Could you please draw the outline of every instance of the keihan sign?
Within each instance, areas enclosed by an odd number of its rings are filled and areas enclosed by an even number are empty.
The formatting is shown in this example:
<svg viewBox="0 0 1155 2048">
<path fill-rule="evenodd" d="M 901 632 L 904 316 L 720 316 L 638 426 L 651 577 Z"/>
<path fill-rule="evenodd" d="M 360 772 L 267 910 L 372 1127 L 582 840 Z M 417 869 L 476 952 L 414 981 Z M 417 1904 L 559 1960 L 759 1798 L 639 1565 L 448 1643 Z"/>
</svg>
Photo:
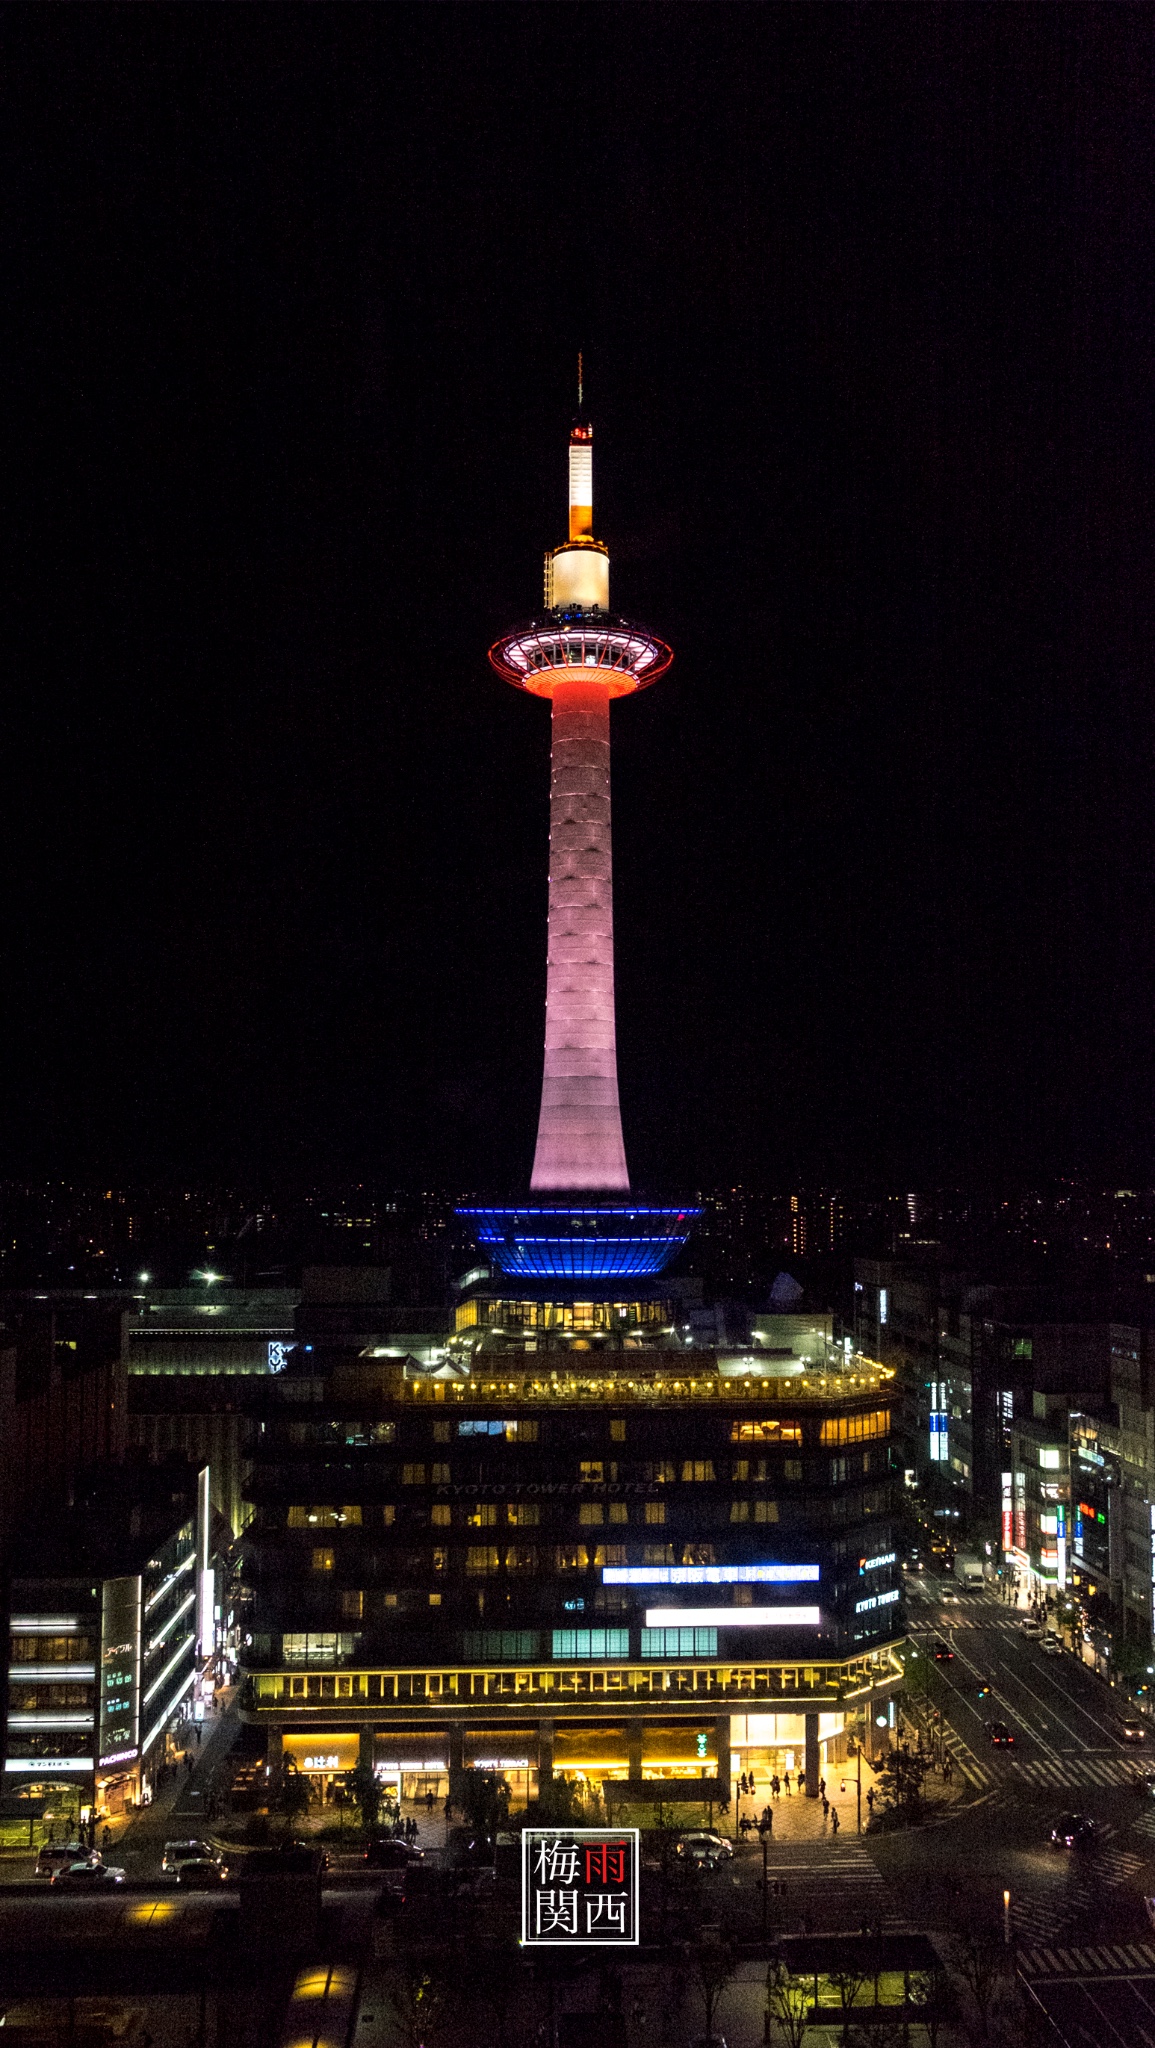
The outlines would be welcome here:
<svg viewBox="0 0 1155 2048">
<path fill-rule="evenodd" d="M 602 1946 L 635 1945 L 639 1942 L 639 1834 L 637 1829 L 573 1829 L 557 1830 L 526 1828 L 522 1836 L 522 1939 L 525 1946 Z"/>
</svg>

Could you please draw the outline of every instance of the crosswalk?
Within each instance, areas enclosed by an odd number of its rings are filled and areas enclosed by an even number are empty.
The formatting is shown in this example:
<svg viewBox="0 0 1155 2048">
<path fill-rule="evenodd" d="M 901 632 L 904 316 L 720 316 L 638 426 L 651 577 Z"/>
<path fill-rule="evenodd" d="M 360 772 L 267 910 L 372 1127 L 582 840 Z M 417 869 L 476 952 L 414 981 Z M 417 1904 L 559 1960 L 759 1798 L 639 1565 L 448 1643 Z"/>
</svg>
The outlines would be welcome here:
<svg viewBox="0 0 1155 2048">
<path fill-rule="evenodd" d="M 1117 1943 L 1075 1948 L 1053 1948 L 1046 1946 L 1019 1951 L 1015 1964 L 1022 1976 L 1036 1981 L 1066 1977 L 1155 1975 L 1155 1947 L 1148 1943 Z"/>
<path fill-rule="evenodd" d="M 1059 1790 L 1097 1786 L 1116 1788 L 1137 1783 L 1145 1773 L 1129 1758 L 1098 1757 L 1076 1754 L 1055 1759 L 1028 1759 L 1004 1753 L 1007 1765 L 1015 1777 L 1047 1789 Z"/>
<path fill-rule="evenodd" d="M 784 1881 L 787 1887 L 784 1910 L 785 1924 L 795 1925 L 804 1917 L 809 1931 L 821 1932 L 859 1928 L 864 1922 L 888 1928 L 900 1928 L 907 1923 L 897 1912 L 877 1865 L 863 1844 L 856 1839 L 851 1841 L 804 1842 L 775 1845 L 766 1869 L 770 1881 Z"/>
<path fill-rule="evenodd" d="M 942 1739 L 955 1767 L 965 1781 L 979 1789 L 986 1789 L 994 1783 L 994 1775 L 987 1766 L 980 1761 L 958 1733 L 949 1724 L 942 1730 Z"/>
<path fill-rule="evenodd" d="M 1013 1889 L 1011 1918 L 1016 1938 L 1047 1946 L 1069 1940 L 1078 1929 L 1098 1926 L 1107 1895 L 1123 1886 L 1132 1894 L 1142 1889 L 1141 1879 L 1147 1868 L 1147 1858 L 1118 1844 L 1113 1826 L 1103 1827 L 1093 1858 L 1056 1858 L 1050 1882 L 1031 1882 Z"/>
</svg>

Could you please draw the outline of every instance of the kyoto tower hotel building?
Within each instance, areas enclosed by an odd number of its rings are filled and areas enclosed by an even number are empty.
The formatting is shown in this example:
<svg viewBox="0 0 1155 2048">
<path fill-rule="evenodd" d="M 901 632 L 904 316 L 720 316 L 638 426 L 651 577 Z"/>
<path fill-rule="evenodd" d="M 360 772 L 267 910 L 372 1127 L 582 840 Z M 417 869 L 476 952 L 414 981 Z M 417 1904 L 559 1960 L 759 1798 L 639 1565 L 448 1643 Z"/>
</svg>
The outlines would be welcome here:
<svg viewBox="0 0 1155 2048">
<path fill-rule="evenodd" d="M 892 1725 L 901 1607 L 890 1447 L 890 1372 L 840 1349 L 800 1358 L 788 1343 L 728 1349 L 688 1342 L 668 1268 L 693 1228 L 693 1207 L 641 1200 L 631 1193 L 619 1108 L 615 1042 L 609 737 L 612 703 L 658 680 L 673 658 L 661 639 L 610 611 L 608 550 L 593 534 L 592 428 L 582 419 L 569 437 L 569 536 L 547 555 L 544 610 L 491 648 L 492 666 L 524 693 L 550 700 L 553 740 L 545 1070 L 530 1190 L 524 1201 L 463 1210 L 483 1256 L 463 1290 L 442 1357 L 424 1365 L 383 1339 L 316 1332 L 276 1383 L 254 1458 L 254 1514 L 246 1540 L 258 1594 L 243 1712 L 268 1730 L 270 1758 L 293 1754 L 307 1771 L 358 1753 L 407 1792 L 451 1791 L 462 1768 L 496 1765 L 523 1797 L 562 1774 L 640 1801 L 730 1799 L 739 1773 L 805 1768 L 809 1794 L 857 1736 L 873 1748 Z M 310 1376 L 309 1422 L 290 1382 Z"/>
</svg>

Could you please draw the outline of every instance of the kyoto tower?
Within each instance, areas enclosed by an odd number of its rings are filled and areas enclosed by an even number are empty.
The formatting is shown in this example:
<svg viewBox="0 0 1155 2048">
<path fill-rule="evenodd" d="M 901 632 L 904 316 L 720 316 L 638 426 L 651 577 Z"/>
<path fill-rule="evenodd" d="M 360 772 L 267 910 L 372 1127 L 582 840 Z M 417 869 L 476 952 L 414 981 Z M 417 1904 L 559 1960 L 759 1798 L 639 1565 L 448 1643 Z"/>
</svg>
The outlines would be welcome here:
<svg viewBox="0 0 1155 2048">
<path fill-rule="evenodd" d="M 580 417 L 569 433 L 569 537 L 545 556 L 545 607 L 542 616 L 500 639 L 488 652 L 494 669 L 517 688 L 552 702 L 552 750 L 546 1017 L 543 1085 L 531 1186 L 537 1205 L 514 1209 L 461 1211 L 480 1219 L 479 1238 L 506 1273 L 577 1278 L 658 1272 L 687 1236 L 697 1210 L 664 1208 L 631 1201 L 618 1095 L 614 986 L 610 763 L 610 702 L 652 684 L 671 665 L 672 651 L 661 639 L 610 611 L 608 548 L 593 536 L 593 428 Z"/>
</svg>

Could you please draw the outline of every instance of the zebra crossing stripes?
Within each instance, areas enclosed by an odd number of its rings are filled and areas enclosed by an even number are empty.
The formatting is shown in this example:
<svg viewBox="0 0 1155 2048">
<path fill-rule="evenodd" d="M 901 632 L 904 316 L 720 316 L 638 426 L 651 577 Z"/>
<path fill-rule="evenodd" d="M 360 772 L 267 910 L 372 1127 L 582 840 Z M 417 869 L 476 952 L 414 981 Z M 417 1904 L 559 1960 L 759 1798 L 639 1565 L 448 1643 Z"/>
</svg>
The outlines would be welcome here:
<svg viewBox="0 0 1155 2048">
<path fill-rule="evenodd" d="M 968 1746 L 951 1726 L 944 1730 L 944 1743 L 954 1765 L 965 1779 L 979 1789 L 987 1789 L 993 1782 L 993 1775 L 987 1767 L 978 1760 Z"/>
<path fill-rule="evenodd" d="M 1155 1946 L 1145 1943 L 1115 1943 L 1076 1948 L 1040 1947 L 1021 1951 L 1015 1962 L 1021 1975 L 1037 1980 L 1059 1977 L 1083 1977 L 1091 1975 L 1155 1975 Z"/>
<path fill-rule="evenodd" d="M 1130 1759 L 1106 1757 L 1072 1756 L 1059 1759 L 1029 1759 L 1007 1755 L 1006 1762 L 1013 1775 L 1025 1781 L 1048 1789 L 1063 1790 L 1078 1786 L 1084 1787 L 1099 1786 L 1115 1788 L 1138 1783 L 1142 1771 Z"/>
<path fill-rule="evenodd" d="M 906 1926 L 904 1918 L 895 1912 L 889 1891 L 874 1860 L 859 1841 L 783 1844 L 771 1852 L 767 1867 L 768 1879 L 787 1882 L 787 1914 L 802 1912 L 816 1932 L 861 1925 L 864 1919 L 888 1929 Z"/>
</svg>

